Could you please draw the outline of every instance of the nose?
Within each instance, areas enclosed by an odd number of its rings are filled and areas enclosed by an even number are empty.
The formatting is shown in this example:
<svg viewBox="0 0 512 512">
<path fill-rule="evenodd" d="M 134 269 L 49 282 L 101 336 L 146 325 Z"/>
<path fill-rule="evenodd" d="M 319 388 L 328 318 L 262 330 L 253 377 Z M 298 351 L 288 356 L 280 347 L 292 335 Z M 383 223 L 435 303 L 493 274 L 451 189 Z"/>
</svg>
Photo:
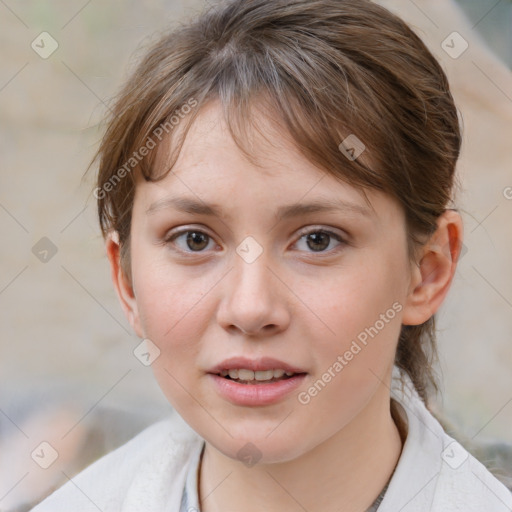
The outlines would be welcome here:
<svg viewBox="0 0 512 512">
<path fill-rule="evenodd" d="M 258 337 L 274 335 L 286 329 L 290 321 L 290 313 L 287 301 L 287 288 L 275 271 L 271 269 L 266 258 L 262 255 L 250 264 L 236 254 L 235 256 L 234 269 L 229 273 L 222 289 L 222 298 L 217 313 L 217 322 L 225 329 L 233 333 L 240 332 L 244 334 Z"/>
</svg>

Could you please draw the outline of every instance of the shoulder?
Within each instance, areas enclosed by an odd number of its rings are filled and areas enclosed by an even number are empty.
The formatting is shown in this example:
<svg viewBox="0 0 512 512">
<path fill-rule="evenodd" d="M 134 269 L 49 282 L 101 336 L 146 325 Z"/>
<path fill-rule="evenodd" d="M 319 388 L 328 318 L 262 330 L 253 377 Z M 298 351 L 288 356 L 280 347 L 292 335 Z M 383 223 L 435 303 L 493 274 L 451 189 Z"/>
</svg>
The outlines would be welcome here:
<svg viewBox="0 0 512 512">
<path fill-rule="evenodd" d="M 445 434 L 444 449 L 441 454 L 443 462 L 437 483 L 433 511 L 458 510 L 473 512 L 484 510 L 491 512 L 512 512 L 512 494 L 509 489 L 494 476 L 485 466 L 454 439 Z"/>
<path fill-rule="evenodd" d="M 73 510 L 77 512 L 104 510 L 111 512 L 123 510 L 140 510 L 136 504 L 144 505 L 141 496 L 153 486 L 157 489 L 153 495 L 155 500 L 169 499 L 169 494 L 184 486 L 184 470 L 195 446 L 201 442 L 201 438 L 187 426 L 177 413 L 173 412 L 171 416 L 148 427 L 129 441 L 101 458 L 74 477 L 34 508 L 31 512 L 56 512 Z M 159 480 L 165 478 L 173 482 L 175 486 L 170 485 L 163 491 Z"/>
<path fill-rule="evenodd" d="M 512 512 L 512 494 L 490 471 L 455 440 L 445 432 L 442 426 L 424 404 L 415 391 L 409 379 L 405 376 L 406 387 L 402 388 L 395 380 L 392 390 L 392 397 L 397 401 L 408 428 L 407 437 L 398 463 L 381 506 L 378 512 L 394 512 L 398 510 L 405 512 L 453 512 L 457 511 L 472 512 Z"/>
</svg>

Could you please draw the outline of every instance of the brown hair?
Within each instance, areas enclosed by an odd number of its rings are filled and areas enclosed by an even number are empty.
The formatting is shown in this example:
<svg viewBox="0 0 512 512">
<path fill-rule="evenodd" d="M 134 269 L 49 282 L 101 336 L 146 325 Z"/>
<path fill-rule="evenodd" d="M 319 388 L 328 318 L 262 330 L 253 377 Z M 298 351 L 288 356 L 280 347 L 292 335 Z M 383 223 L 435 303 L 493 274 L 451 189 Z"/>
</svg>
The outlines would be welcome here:
<svg viewBox="0 0 512 512">
<path fill-rule="evenodd" d="M 172 168 L 188 130 L 201 108 L 210 100 L 219 99 L 230 131 L 236 143 L 246 154 L 247 126 L 254 124 L 252 110 L 256 103 L 265 106 L 267 114 L 279 120 L 305 157 L 333 176 L 358 187 L 376 189 L 389 194 L 401 203 L 406 216 L 411 260 L 422 241 L 436 230 L 436 220 L 446 209 L 451 197 L 455 167 L 461 144 L 458 118 L 445 73 L 423 43 L 403 21 L 382 7 L 365 0 L 232 0 L 209 9 L 192 21 L 162 36 L 147 52 L 120 93 L 112 109 L 105 135 L 98 151 L 99 169 L 96 195 L 101 228 L 104 236 L 111 230 L 118 231 L 123 267 L 129 278 L 130 227 L 135 185 L 131 170 L 137 168 L 147 180 L 158 180 Z M 426 405 L 429 387 L 439 391 L 432 365 L 437 355 L 433 317 L 420 326 L 402 326 L 395 361 L 396 365 L 406 371 Z M 161 140 L 162 126 L 174 157 L 162 174 L 156 175 L 155 151 L 147 150 Z M 351 133 L 365 144 L 365 158 L 350 159 L 338 146 Z"/>
</svg>

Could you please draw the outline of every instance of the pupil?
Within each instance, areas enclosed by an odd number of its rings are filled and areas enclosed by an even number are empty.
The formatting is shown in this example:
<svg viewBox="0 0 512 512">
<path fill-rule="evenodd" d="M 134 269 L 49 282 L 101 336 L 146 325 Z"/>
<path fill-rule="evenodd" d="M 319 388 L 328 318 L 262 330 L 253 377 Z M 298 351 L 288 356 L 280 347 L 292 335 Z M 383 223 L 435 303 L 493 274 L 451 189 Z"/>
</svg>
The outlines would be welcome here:
<svg viewBox="0 0 512 512">
<path fill-rule="evenodd" d="M 322 250 L 328 247 L 329 243 L 329 236 L 328 234 L 319 232 L 320 233 L 315 233 L 308 235 L 308 245 L 312 250 Z M 309 243 L 312 240 L 314 244 L 320 244 L 312 247 Z"/>
<path fill-rule="evenodd" d="M 207 237 L 205 234 L 196 232 L 190 232 L 187 237 L 187 244 L 190 249 L 198 249 L 200 250 L 207 246 L 208 240 L 207 242 Z M 195 244 L 199 244 L 200 247 L 195 246 L 194 248 L 193 245 Z M 201 238 L 203 241 L 203 243 L 201 243 Z"/>
</svg>

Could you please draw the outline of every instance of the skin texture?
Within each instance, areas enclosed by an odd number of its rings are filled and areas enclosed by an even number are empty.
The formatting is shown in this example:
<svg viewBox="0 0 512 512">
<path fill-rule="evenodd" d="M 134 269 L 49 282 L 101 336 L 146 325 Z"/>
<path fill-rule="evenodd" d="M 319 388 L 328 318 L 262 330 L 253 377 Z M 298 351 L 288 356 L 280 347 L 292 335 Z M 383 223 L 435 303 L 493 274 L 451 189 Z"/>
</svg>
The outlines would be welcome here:
<svg viewBox="0 0 512 512">
<path fill-rule="evenodd" d="M 131 234 L 131 282 L 124 276 L 119 263 L 119 248 L 115 234 L 107 238 L 107 250 L 115 286 L 124 311 L 138 336 L 150 339 L 162 352 L 152 365 L 156 379 L 172 406 L 207 442 L 200 470 L 199 488 L 202 511 L 211 512 L 223 510 L 314 511 L 362 511 L 371 505 L 391 476 L 402 450 L 400 437 L 390 413 L 390 378 L 401 324 L 422 324 L 438 309 L 448 291 L 455 269 L 463 230 L 459 215 L 449 210 L 439 219 L 439 229 L 422 250 L 417 264 L 408 260 L 404 211 L 394 199 L 379 192 L 367 190 L 368 203 L 359 191 L 326 173 L 305 159 L 278 127 L 262 116 L 258 120 L 262 136 L 255 134 L 253 150 L 258 167 L 245 158 L 228 133 L 217 102 L 204 107 L 188 135 L 175 167 L 163 180 L 150 184 L 137 175 Z M 218 395 L 206 372 L 214 365 L 235 354 L 254 359 L 269 355 L 305 370 L 308 374 L 300 389 L 272 405 L 254 407 L 234 405 Z M 396 313 L 353 359 L 306 405 L 297 401 L 298 392 L 307 390 L 350 346 L 360 333 L 377 321 L 395 304 Z M 332 212 L 316 212 L 278 221 L 273 217 L 279 206 L 329 199 L 357 206 Z M 149 207 L 171 196 L 189 196 L 198 201 L 215 204 L 224 211 L 221 218 L 180 212 L 167 205 L 148 211 Z M 264 251 L 253 263 L 247 263 L 235 250 L 247 236 L 252 236 Z M 236 453 L 249 442 L 256 446 L 262 458 L 250 468 L 239 460 Z M 204 232 L 207 236 L 187 245 L 186 233 L 172 242 L 168 239 L 178 229 Z M 305 227 L 310 234 L 324 228 L 342 236 L 343 243 L 328 237 L 315 240 L 301 232 Z"/>
</svg>

